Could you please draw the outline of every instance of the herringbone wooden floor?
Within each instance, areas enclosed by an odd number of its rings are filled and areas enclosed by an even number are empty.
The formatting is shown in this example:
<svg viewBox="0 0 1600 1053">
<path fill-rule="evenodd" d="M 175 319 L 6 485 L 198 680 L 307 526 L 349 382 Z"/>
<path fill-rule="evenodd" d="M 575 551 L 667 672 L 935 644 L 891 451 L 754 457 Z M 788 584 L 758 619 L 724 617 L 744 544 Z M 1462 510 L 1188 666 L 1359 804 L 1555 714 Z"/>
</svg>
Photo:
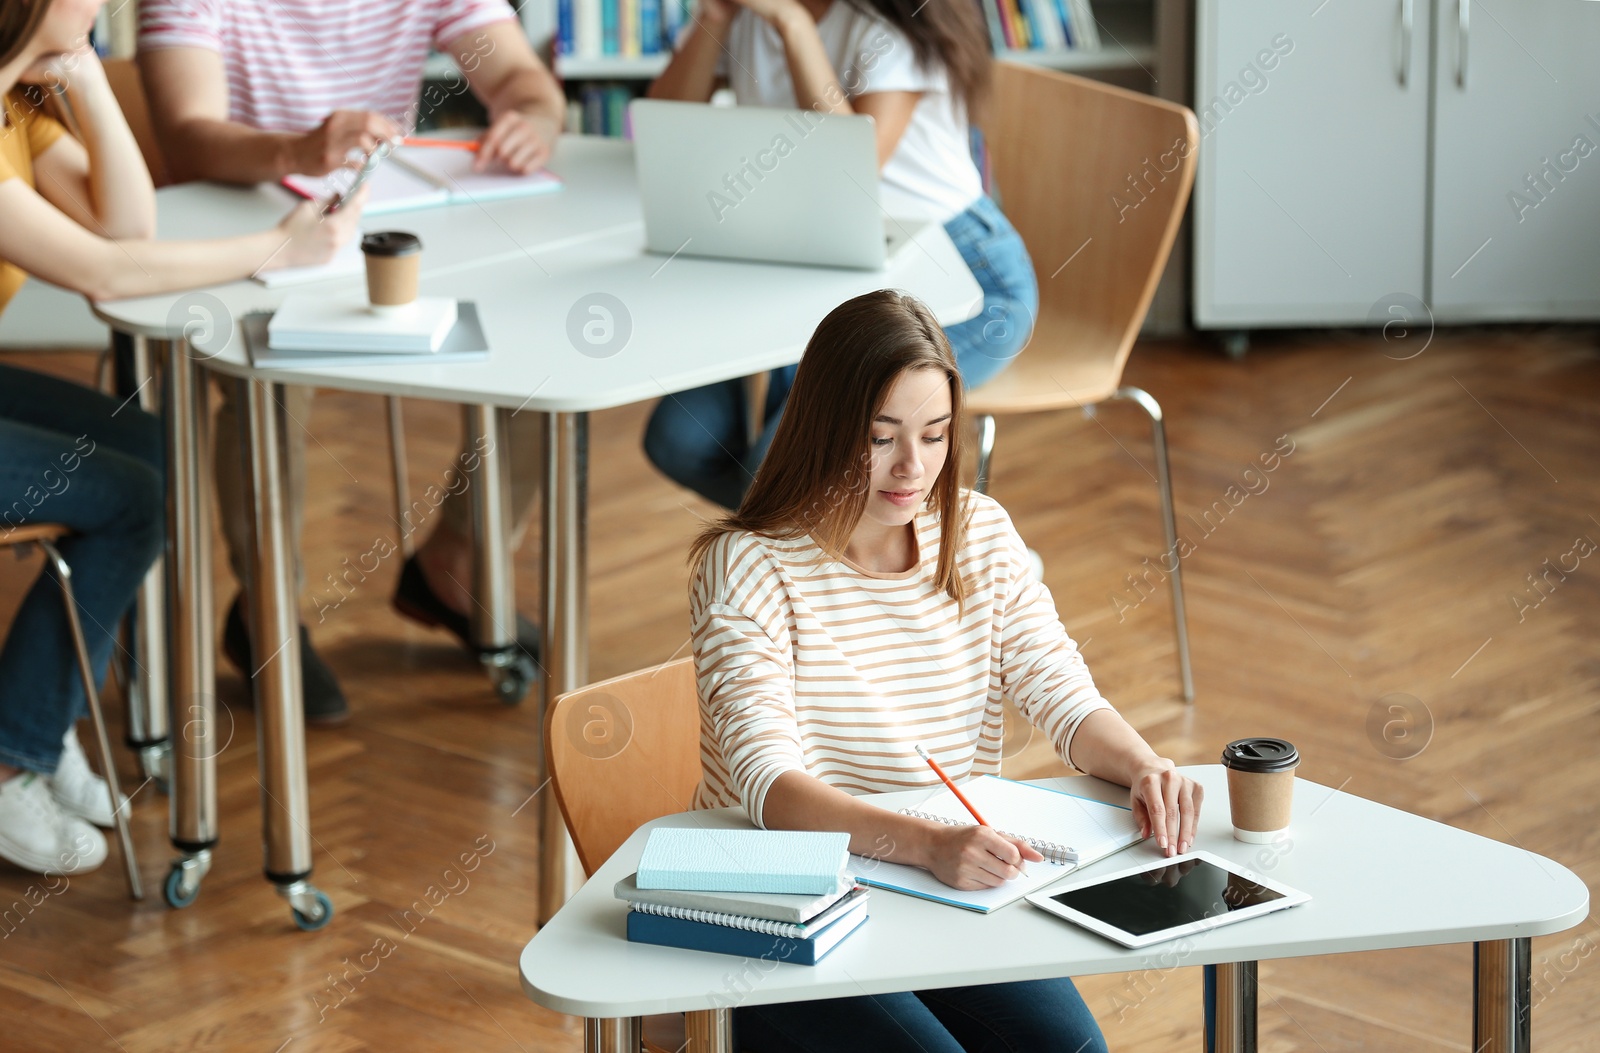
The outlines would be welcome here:
<svg viewBox="0 0 1600 1053">
<path fill-rule="evenodd" d="M 1155 565 L 1161 546 L 1146 432 L 1135 408 L 1002 422 L 993 489 L 1046 562 L 1046 579 L 1105 692 L 1161 750 L 1182 762 L 1212 762 L 1223 742 L 1246 733 L 1281 733 L 1302 745 L 1305 777 L 1556 858 L 1592 883 L 1600 876 L 1596 748 L 1600 743 L 1600 567 L 1577 555 L 1600 541 L 1600 341 L 1590 329 L 1441 332 L 1421 355 L 1360 332 L 1261 338 L 1247 360 L 1230 362 L 1197 343 L 1141 346 L 1126 377 L 1159 397 L 1169 418 L 1198 692 L 1192 711 L 1178 704 L 1169 605 Z M 233 723 L 220 761 L 222 842 L 197 904 L 184 911 L 126 902 L 115 866 L 52 887 L 0 940 L 4 1049 L 153 1051 L 579 1050 L 578 1024 L 534 1006 L 519 991 L 514 960 L 535 927 L 535 707 L 500 707 L 475 667 L 443 638 L 397 620 L 386 606 L 399 562 L 390 560 L 311 632 L 352 696 L 354 723 L 309 738 L 317 878 L 340 912 L 327 931 L 302 935 L 260 875 L 255 740 L 240 681 L 227 667 L 218 689 Z M 642 407 L 594 415 L 591 506 L 592 672 L 597 679 L 685 651 L 684 544 L 709 509 L 653 474 L 638 452 Z M 1261 967 L 1263 1051 L 1467 1050 L 1470 949 L 1454 947 L 1269 963 Z M 315 584 L 392 531 L 379 401 L 324 392 L 314 410 L 306 579 Z M 1200 1048 L 1198 969 L 1084 979 L 1080 987 L 1116 1051 L 1159 1053 Z M 1600 1049 L 1600 977 L 1593 922 L 1535 942 L 1535 1048 L 1566 1053 Z M 455 449 L 457 413 L 446 405 L 408 403 L 413 488 L 438 481 Z M 165 802 L 146 786 L 135 799 L 136 838 L 152 887 L 166 871 Z M 1368 713 L 1381 699 L 1414 715 L 1412 746 L 1368 732 Z M 1010 773 L 1056 771 L 1045 745 L 1021 729 L 1011 742 Z M 0 606 L 8 618 L 36 563 L 0 567 Z M 0 868 L 0 905 L 27 901 L 38 880 Z M 85 359 L 13 356 L 21 364 L 86 376 Z M 537 583 L 536 536 L 517 560 L 529 597 Z M 219 580 L 219 613 L 234 587 Z"/>
</svg>

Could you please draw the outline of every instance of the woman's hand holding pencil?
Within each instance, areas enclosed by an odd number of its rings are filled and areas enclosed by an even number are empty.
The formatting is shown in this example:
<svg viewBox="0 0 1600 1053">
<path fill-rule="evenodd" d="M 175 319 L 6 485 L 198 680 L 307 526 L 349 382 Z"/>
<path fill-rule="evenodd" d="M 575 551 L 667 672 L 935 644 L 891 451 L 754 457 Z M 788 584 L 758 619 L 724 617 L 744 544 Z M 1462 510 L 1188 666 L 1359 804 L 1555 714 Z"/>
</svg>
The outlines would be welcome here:
<svg viewBox="0 0 1600 1053">
<path fill-rule="evenodd" d="M 957 889 L 972 890 L 995 887 L 1025 873 L 1025 862 L 1043 862 L 1044 856 L 1027 843 L 995 832 L 957 786 L 921 745 L 916 745 L 915 750 L 976 820 L 978 826 L 950 826 L 929 821 L 927 834 L 930 840 L 926 854 L 926 868 L 943 883 Z"/>
</svg>

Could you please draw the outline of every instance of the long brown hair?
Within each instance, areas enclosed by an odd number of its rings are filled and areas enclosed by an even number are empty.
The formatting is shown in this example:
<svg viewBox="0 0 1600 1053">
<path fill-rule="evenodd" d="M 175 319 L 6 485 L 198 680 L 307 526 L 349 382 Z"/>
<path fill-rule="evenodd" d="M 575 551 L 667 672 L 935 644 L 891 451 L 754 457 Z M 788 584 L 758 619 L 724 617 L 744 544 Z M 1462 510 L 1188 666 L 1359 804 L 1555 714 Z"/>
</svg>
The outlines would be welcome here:
<svg viewBox="0 0 1600 1053">
<path fill-rule="evenodd" d="M 870 492 L 872 422 L 882 409 L 894 380 L 908 370 L 940 370 L 949 378 L 951 401 L 946 463 L 926 498 L 941 522 L 941 537 L 933 583 L 961 604 L 967 591 L 956 567 L 971 509 L 963 506 L 960 483 L 964 429 L 964 392 L 954 355 L 938 321 L 920 300 L 895 290 L 879 290 L 847 300 L 824 317 L 807 345 L 771 446 L 739 508 L 700 532 L 690 550 L 689 563 L 697 573 L 712 543 L 727 532 L 748 531 L 765 537 L 790 539 L 809 534 L 827 554 L 839 559 L 865 509 Z"/>
<path fill-rule="evenodd" d="M 9 64 L 36 34 L 53 0 L 5 0 L 0 5 L 0 67 Z"/>
<path fill-rule="evenodd" d="M 842 0 L 857 10 L 884 20 L 909 38 L 917 64 L 925 70 L 941 65 L 948 74 L 952 96 L 964 104 L 969 116 L 979 113 L 990 83 L 992 62 L 987 26 L 977 0 Z"/>
</svg>

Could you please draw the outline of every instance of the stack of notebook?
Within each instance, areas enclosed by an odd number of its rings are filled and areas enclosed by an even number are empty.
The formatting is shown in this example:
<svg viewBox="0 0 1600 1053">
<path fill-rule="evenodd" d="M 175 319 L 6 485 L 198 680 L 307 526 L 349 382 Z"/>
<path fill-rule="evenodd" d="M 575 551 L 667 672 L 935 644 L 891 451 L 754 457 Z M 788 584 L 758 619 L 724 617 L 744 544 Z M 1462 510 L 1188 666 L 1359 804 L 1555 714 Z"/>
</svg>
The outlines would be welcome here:
<svg viewBox="0 0 1600 1053">
<path fill-rule="evenodd" d="M 857 886 L 847 871 L 848 835 L 842 833 L 663 829 L 651 832 L 637 873 L 617 882 L 615 896 L 628 903 L 627 936 L 631 942 L 650 943 L 814 966 L 867 920 L 867 889 Z"/>
</svg>

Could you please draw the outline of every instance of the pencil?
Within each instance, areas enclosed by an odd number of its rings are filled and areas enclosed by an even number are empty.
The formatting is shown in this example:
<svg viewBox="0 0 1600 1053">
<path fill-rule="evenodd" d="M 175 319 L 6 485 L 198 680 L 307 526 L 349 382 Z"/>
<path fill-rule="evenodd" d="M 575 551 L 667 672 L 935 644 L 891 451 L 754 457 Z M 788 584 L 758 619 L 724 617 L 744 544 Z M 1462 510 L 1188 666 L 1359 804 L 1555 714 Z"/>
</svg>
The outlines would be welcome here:
<svg viewBox="0 0 1600 1053">
<path fill-rule="evenodd" d="M 480 149 L 480 143 L 474 140 L 463 140 L 420 137 L 404 137 L 401 144 L 406 146 L 457 149 L 476 152 Z"/>
<path fill-rule="evenodd" d="M 960 802 L 972 815 L 979 825 L 986 827 L 990 825 L 978 812 L 969 800 L 919 743 L 913 749 L 924 759 L 936 774 L 954 794 Z"/>
</svg>

